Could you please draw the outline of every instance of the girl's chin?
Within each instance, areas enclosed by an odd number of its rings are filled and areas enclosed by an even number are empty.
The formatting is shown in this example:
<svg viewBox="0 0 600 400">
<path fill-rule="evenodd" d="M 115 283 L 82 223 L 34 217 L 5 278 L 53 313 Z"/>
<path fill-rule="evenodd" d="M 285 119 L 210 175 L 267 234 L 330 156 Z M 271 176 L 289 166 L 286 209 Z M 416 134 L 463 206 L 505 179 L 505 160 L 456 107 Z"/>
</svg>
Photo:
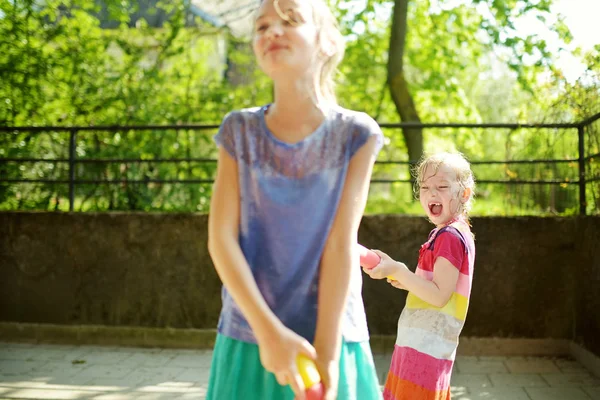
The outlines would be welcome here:
<svg viewBox="0 0 600 400">
<path fill-rule="evenodd" d="M 428 215 L 429 220 L 433 223 L 433 224 L 438 225 L 440 224 L 439 220 L 436 216 L 430 215 Z"/>
<path fill-rule="evenodd" d="M 441 215 L 433 215 L 429 214 L 429 218 L 434 224 L 439 226 L 444 225 L 450 221 L 450 218 L 446 218 L 445 216 Z"/>
</svg>

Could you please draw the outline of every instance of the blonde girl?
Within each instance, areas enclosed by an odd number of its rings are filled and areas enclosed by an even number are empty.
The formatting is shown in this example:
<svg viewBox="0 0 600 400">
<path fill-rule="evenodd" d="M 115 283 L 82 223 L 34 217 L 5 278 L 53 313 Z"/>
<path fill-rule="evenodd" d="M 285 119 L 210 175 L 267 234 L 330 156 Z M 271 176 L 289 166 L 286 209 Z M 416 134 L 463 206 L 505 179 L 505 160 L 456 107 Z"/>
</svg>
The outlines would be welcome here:
<svg viewBox="0 0 600 400">
<path fill-rule="evenodd" d="M 217 176 L 214 186 L 209 219 L 209 250 L 216 269 L 223 283 L 222 304 L 207 396 L 208 400 L 279 400 L 304 399 L 304 388 L 295 361 L 301 353 L 316 362 L 329 400 L 368 400 L 381 398 L 370 347 L 365 313 L 361 296 L 362 278 L 355 249 L 359 224 L 365 207 L 373 164 L 382 144 L 382 133 L 375 121 L 366 114 L 341 108 L 335 100 L 332 76 L 343 54 L 344 43 L 331 12 L 322 0 L 263 0 L 256 15 L 253 48 L 259 67 L 274 81 L 274 100 L 272 104 L 231 112 L 225 118 L 215 139 L 219 149 Z"/>
<path fill-rule="evenodd" d="M 439 153 L 423 159 L 417 167 L 418 194 L 422 208 L 428 218 L 435 226 L 420 250 L 418 264 L 414 273 L 403 263 L 395 261 L 383 252 L 377 251 L 382 260 L 376 268 L 363 270 L 374 279 L 387 278 L 394 287 L 408 291 L 406 303 L 398 322 L 397 338 L 384 390 L 384 400 L 450 400 L 450 379 L 460 333 L 465 323 L 471 289 L 475 256 L 474 238 L 470 229 L 468 214 L 471 207 L 475 185 L 470 165 L 464 157 L 457 153 Z"/>
</svg>

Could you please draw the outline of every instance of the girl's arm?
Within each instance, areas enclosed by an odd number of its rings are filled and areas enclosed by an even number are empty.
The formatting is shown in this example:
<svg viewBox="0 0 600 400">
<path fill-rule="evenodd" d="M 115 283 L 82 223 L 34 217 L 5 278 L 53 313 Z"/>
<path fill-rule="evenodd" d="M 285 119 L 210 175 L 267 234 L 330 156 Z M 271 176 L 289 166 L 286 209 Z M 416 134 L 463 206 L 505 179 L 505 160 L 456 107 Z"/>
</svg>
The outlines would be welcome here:
<svg viewBox="0 0 600 400">
<path fill-rule="evenodd" d="M 246 260 L 240 248 L 238 236 L 239 232 L 240 200 L 236 162 L 224 149 L 220 148 L 216 178 L 212 194 L 209 217 L 209 232 L 208 249 L 218 274 L 223 283 L 229 291 L 251 326 L 255 335 L 261 335 L 277 325 L 278 321 L 260 293 Z"/>
<path fill-rule="evenodd" d="M 408 269 L 405 264 L 394 260 L 384 253 L 378 250 L 374 250 L 382 259 L 378 266 L 371 270 L 364 269 L 366 273 L 375 279 L 381 279 L 387 276 L 390 276 L 399 282 L 407 290 L 411 292 L 421 299 L 437 307 L 442 307 L 447 304 L 456 288 L 460 271 L 445 257 L 439 256 L 435 259 L 433 278 L 431 281 L 417 275 Z"/>
<path fill-rule="evenodd" d="M 272 311 L 262 296 L 239 244 L 240 196 L 238 182 L 238 169 L 236 161 L 220 146 L 216 179 L 213 189 L 209 217 L 209 233 L 208 248 L 218 275 L 249 323 L 258 341 L 262 365 L 269 371 L 275 373 L 280 384 L 290 384 L 300 399 L 304 397 L 301 391 L 301 379 L 296 369 L 295 358 L 299 351 L 313 358 L 317 357 L 314 350 L 306 340 L 284 326 Z"/>
<path fill-rule="evenodd" d="M 399 281 L 411 292 L 421 299 L 437 307 L 444 307 L 448 302 L 456 289 L 459 275 L 459 270 L 446 258 L 439 256 L 434 263 L 434 272 L 432 281 L 422 278 L 406 268 L 402 268 L 398 276 L 393 276 Z"/>
<path fill-rule="evenodd" d="M 318 359 L 329 395 L 330 390 L 337 390 L 337 369 L 339 361 L 341 342 L 341 326 L 343 311 L 346 301 L 349 288 L 351 269 L 359 264 L 358 254 L 355 250 L 358 229 L 366 204 L 373 165 L 375 161 L 375 151 L 377 144 L 377 137 L 371 137 L 353 156 L 350 162 L 339 206 L 323 252 L 320 268 L 320 276 L 317 325 L 314 345 L 317 351 Z M 332 386 L 330 380 L 336 383 Z M 334 376 L 327 372 L 332 371 Z"/>
</svg>

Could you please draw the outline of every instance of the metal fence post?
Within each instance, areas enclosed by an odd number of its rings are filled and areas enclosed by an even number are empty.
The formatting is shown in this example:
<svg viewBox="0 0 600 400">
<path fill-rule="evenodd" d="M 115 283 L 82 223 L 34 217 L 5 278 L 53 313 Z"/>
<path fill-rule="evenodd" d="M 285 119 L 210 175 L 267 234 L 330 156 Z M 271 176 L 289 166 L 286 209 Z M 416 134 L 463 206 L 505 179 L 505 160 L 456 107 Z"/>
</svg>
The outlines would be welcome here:
<svg viewBox="0 0 600 400">
<path fill-rule="evenodd" d="M 69 211 L 73 213 L 74 209 L 75 185 L 75 169 L 76 147 L 76 143 L 77 129 L 70 129 L 69 156 Z"/>
<path fill-rule="evenodd" d="M 584 135 L 585 131 L 585 127 L 582 123 L 577 127 L 578 131 L 578 157 L 579 179 L 579 215 L 586 215 L 586 191 L 585 150 L 585 139 Z"/>
</svg>

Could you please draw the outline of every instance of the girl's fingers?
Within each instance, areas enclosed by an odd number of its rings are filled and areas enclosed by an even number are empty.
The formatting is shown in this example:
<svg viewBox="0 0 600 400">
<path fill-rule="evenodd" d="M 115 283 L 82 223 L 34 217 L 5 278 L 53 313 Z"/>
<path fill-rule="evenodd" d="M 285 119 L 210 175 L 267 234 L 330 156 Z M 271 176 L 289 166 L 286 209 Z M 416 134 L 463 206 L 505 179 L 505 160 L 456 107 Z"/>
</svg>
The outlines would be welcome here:
<svg viewBox="0 0 600 400">
<path fill-rule="evenodd" d="M 317 358 L 317 354 L 315 349 L 307 340 L 303 339 L 300 344 L 300 347 L 299 352 L 305 355 L 311 359 L 314 360 Z"/>
<path fill-rule="evenodd" d="M 288 384 L 286 374 L 283 372 L 279 372 L 274 374 L 279 385 L 284 386 Z"/>
<path fill-rule="evenodd" d="M 305 398 L 305 389 L 304 384 L 302 378 L 299 373 L 296 369 L 294 369 L 295 371 L 292 375 L 292 376 L 289 383 L 292 389 L 295 394 L 295 400 L 304 400 Z"/>
<path fill-rule="evenodd" d="M 289 385 L 294 393 L 296 400 L 305 400 L 305 391 L 303 382 L 301 377 L 296 368 L 287 372 L 282 372 L 275 374 L 277 381 L 279 385 L 284 386 Z"/>
<path fill-rule="evenodd" d="M 393 280 L 388 282 L 394 287 L 399 289 L 406 290 L 406 287 L 399 282 L 400 281 Z"/>
<path fill-rule="evenodd" d="M 376 253 L 378 255 L 383 258 L 386 257 L 388 257 L 387 254 L 379 250 L 375 249 L 371 250 Z"/>
<path fill-rule="evenodd" d="M 327 400 L 336 400 L 337 395 L 332 388 L 327 388 L 326 386 L 325 390 L 326 388 L 324 399 Z"/>
</svg>

